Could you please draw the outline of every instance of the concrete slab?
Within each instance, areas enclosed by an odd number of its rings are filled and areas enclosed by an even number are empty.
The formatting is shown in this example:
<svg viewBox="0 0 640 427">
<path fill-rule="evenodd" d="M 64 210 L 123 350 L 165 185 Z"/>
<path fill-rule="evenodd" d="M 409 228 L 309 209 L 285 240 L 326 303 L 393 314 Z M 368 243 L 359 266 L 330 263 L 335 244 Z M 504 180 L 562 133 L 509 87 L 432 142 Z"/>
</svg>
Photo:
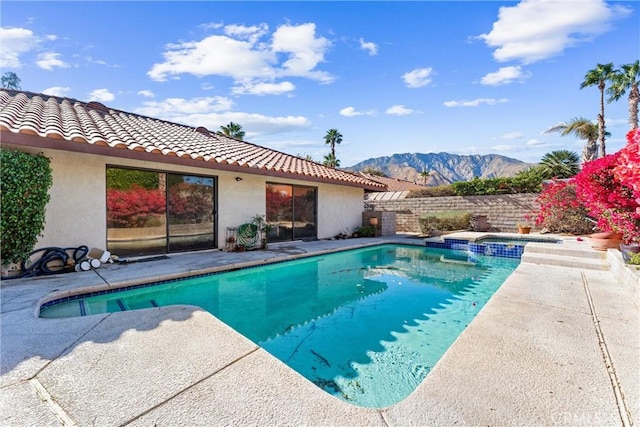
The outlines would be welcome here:
<svg viewBox="0 0 640 427">
<path fill-rule="evenodd" d="M 32 378 L 41 370 L 70 347 L 81 337 L 108 315 L 103 315 L 81 318 L 51 319 L 42 319 L 34 317 L 35 307 L 33 299 L 30 307 L 3 313 L 2 318 L 2 327 L 0 331 L 0 346 L 2 353 L 0 360 L 0 387 L 2 387 Z"/>
<path fill-rule="evenodd" d="M 384 415 L 391 425 L 576 425 L 617 425 L 620 421 L 608 377 L 597 342 L 594 338 L 591 317 L 586 314 L 534 302 L 528 303 L 496 295 L 458 339 L 414 393 L 405 400 L 385 411 Z"/>
<path fill-rule="evenodd" d="M 154 407 L 253 351 L 258 347 L 209 314 L 193 307 L 185 306 L 173 306 L 154 309 L 117 313 L 109 316 L 83 337 L 82 341 L 49 365 L 37 378 L 71 419 L 81 425 L 119 425 Z"/>
<path fill-rule="evenodd" d="M 61 423 L 60 421 L 36 392 L 34 388 L 27 382 L 22 382 L 8 387 L 0 388 L 0 409 L 0 425 L 5 426 L 39 426 L 43 427 L 50 426 L 60 427 Z"/>
<path fill-rule="evenodd" d="M 158 407 L 131 423 L 132 426 L 166 426 L 187 425 L 191 426 L 232 425 L 258 426 L 299 425 L 317 426 L 338 425 L 381 426 L 386 425 L 378 411 L 356 407 L 340 400 L 324 392 L 263 350 L 258 350 Z"/>
</svg>

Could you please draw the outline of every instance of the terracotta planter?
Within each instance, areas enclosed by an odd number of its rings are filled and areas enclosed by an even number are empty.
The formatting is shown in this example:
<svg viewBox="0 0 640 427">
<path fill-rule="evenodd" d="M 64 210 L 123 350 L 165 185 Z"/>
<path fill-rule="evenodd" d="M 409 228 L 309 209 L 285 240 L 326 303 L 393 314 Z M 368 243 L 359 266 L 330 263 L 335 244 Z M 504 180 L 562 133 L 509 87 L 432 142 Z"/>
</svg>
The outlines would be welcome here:
<svg viewBox="0 0 640 427">
<path fill-rule="evenodd" d="M 531 227 L 529 226 L 518 226 L 518 230 L 519 234 L 529 234 L 531 230 Z"/>
<path fill-rule="evenodd" d="M 608 232 L 600 232 L 589 235 L 590 238 L 597 239 L 614 239 L 621 240 L 623 236 L 622 234 L 617 232 L 610 231 Z"/>
<path fill-rule="evenodd" d="M 595 238 L 591 237 L 589 240 L 592 247 L 597 250 L 618 249 L 623 240 L 616 238 Z"/>
</svg>

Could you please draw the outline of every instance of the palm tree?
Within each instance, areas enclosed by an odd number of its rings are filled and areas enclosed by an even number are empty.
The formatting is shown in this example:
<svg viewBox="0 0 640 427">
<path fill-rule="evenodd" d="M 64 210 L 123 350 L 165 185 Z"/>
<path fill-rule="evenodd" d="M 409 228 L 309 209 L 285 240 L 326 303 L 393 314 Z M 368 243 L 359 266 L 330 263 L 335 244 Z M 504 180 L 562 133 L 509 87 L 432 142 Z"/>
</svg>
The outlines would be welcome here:
<svg viewBox="0 0 640 427">
<path fill-rule="evenodd" d="M 242 141 L 246 133 L 242 130 L 242 126 L 238 124 L 233 122 L 229 122 L 229 124 L 225 126 L 220 126 L 220 128 L 225 135 Z"/>
<path fill-rule="evenodd" d="M 605 129 L 604 106 L 604 93 L 607 80 L 610 80 L 614 74 L 613 62 L 607 64 L 597 64 L 596 68 L 588 71 L 585 75 L 584 80 L 580 85 L 580 89 L 587 87 L 596 85 L 600 91 L 600 112 L 598 116 L 598 140 L 600 147 L 600 157 L 604 157 L 606 155 L 605 142 Z"/>
<path fill-rule="evenodd" d="M 640 98 L 640 92 L 638 86 L 638 80 L 640 80 L 640 61 L 636 59 L 635 63 L 622 65 L 622 69 L 615 71 L 611 80 L 612 84 L 606 91 L 610 96 L 607 102 L 618 101 L 629 89 L 629 122 L 632 130 L 638 128 L 638 106 Z"/>
<path fill-rule="evenodd" d="M 336 129 L 329 129 L 326 134 L 324 138 L 326 144 L 330 145 L 331 150 L 330 157 L 338 163 L 340 162 L 336 160 L 335 149 L 335 145 L 341 143 L 343 137 L 341 133 Z M 327 157 L 324 158 L 327 159 Z"/>
<path fill-rule="evenodd" d="M 587 141 L 583 150 L 582 157 L 582 163 L 597 159 L 597 142 L 599 127 L 590 120 L 583 117 L 577 117 L 566 123 L 559 123 L 548 129 L 545 133 L 560 132 L 562 136 L 566 136 L 572 134 L 579 138 Z M 611 134 L 606 132 L 607 136 Z"/>
<path fill-rule="evenodd" d="M 579 156 L 574 152 L 567 150 L 558 150 L 545 154 L 542 158 L 539 165 L 539 169 L 542 173 L 544 179 L 549 179 L 554 178 L 563 179 L 573 177 L 580 171 L 579 160 Z"/>
<path fill-rule="evenodd" d="M 421 178 L 422 177 L 424 181 L 424 185 L 426 186 L 427 184 L 427 180 L 430 174 L 426 169 L 425 170 L 424 168 L 420 174 Z"/>
<path fill-rule="evenodd" d="M 334 155 L 330 153 L 324 156 L 323 165 L 335 168 L 340 166 L 340 161 L 334 157 Z"/>
</svg>

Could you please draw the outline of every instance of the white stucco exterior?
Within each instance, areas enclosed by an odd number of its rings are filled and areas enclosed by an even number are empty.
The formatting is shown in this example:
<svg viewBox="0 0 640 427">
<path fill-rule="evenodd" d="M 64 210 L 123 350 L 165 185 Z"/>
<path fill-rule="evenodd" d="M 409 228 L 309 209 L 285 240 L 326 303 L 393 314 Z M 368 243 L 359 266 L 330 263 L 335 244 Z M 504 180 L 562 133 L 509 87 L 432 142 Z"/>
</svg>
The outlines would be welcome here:
<svg viewBox="0 0 640 427">
<path fill-rule="evenodd" d="M 217 177 L 217 248 L 224 248 L 226 227 L 236 227 L 247 222 L 257 214 L 265 214 L 265 189 L 267 182 L 302 185 L 317 188 L 318 200 L 317 225 L 317 235 L 319 239 L 329 238 L 347 230 L 351 231 L 361 225 L 364 192 L 362 188 L 249 174 L 128 159 L 107 157 L 91 154 L 45 149 L 33 149 L 22 147 L 18 149 L 34 153 L 39 152 L 50 158 L 53 171 L 53 184 L 50 190 L 51 199 L 47 206 L 45 229 L 35 249 L 49 246 L 62 247 L 76 247 L 80 245 L 105 249 L 107 244 L 106 215 L 106 166 L 122 166 L 149 170 L 175 172 Z"/>
</svg>

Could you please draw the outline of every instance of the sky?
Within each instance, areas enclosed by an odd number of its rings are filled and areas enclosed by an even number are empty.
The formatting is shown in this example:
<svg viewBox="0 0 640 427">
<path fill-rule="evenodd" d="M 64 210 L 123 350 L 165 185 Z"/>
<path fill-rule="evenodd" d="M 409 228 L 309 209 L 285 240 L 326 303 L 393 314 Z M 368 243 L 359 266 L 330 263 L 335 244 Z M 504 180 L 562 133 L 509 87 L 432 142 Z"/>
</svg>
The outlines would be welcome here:
<svg viewBox="0 0 640 427">
<path fill-rule="evenodd" d="M 552 126 L 576 117 L 598 118 L 600 94 L 596 86 L 579 89 L 586 73 L 600 63 L 613 63 L 616 68 L 636 61 L 640 55 L 640 5 L 638 1 L 567 0 L 526 0 L 518 1 L 351 1 L 261 1 L 171 2 L 167 1 L 55 2 L 2 1 L 0 19 L 0 69 L 18 74 L 22 90 L 102 103 L 111 108 L 216 131 L 233 120 L 244 128 L 246 141 L 295 155 L 310 156 L 320 163 L 329 150 L 324 137 L 329 129 L 337 129 L 344 137 L 335 154 L 345 168 L 368 158 L 404 153 L 498 154 L 533 163 L 554 150 L 582 151 L 584 142 L 573 137 L 544 132 Z M 608 154 L 623 148 L 629 127 L 627 96 L 618 102 L 604 104 L 607 129 L 612 135 L 606 140 Z"/>
</svg>

